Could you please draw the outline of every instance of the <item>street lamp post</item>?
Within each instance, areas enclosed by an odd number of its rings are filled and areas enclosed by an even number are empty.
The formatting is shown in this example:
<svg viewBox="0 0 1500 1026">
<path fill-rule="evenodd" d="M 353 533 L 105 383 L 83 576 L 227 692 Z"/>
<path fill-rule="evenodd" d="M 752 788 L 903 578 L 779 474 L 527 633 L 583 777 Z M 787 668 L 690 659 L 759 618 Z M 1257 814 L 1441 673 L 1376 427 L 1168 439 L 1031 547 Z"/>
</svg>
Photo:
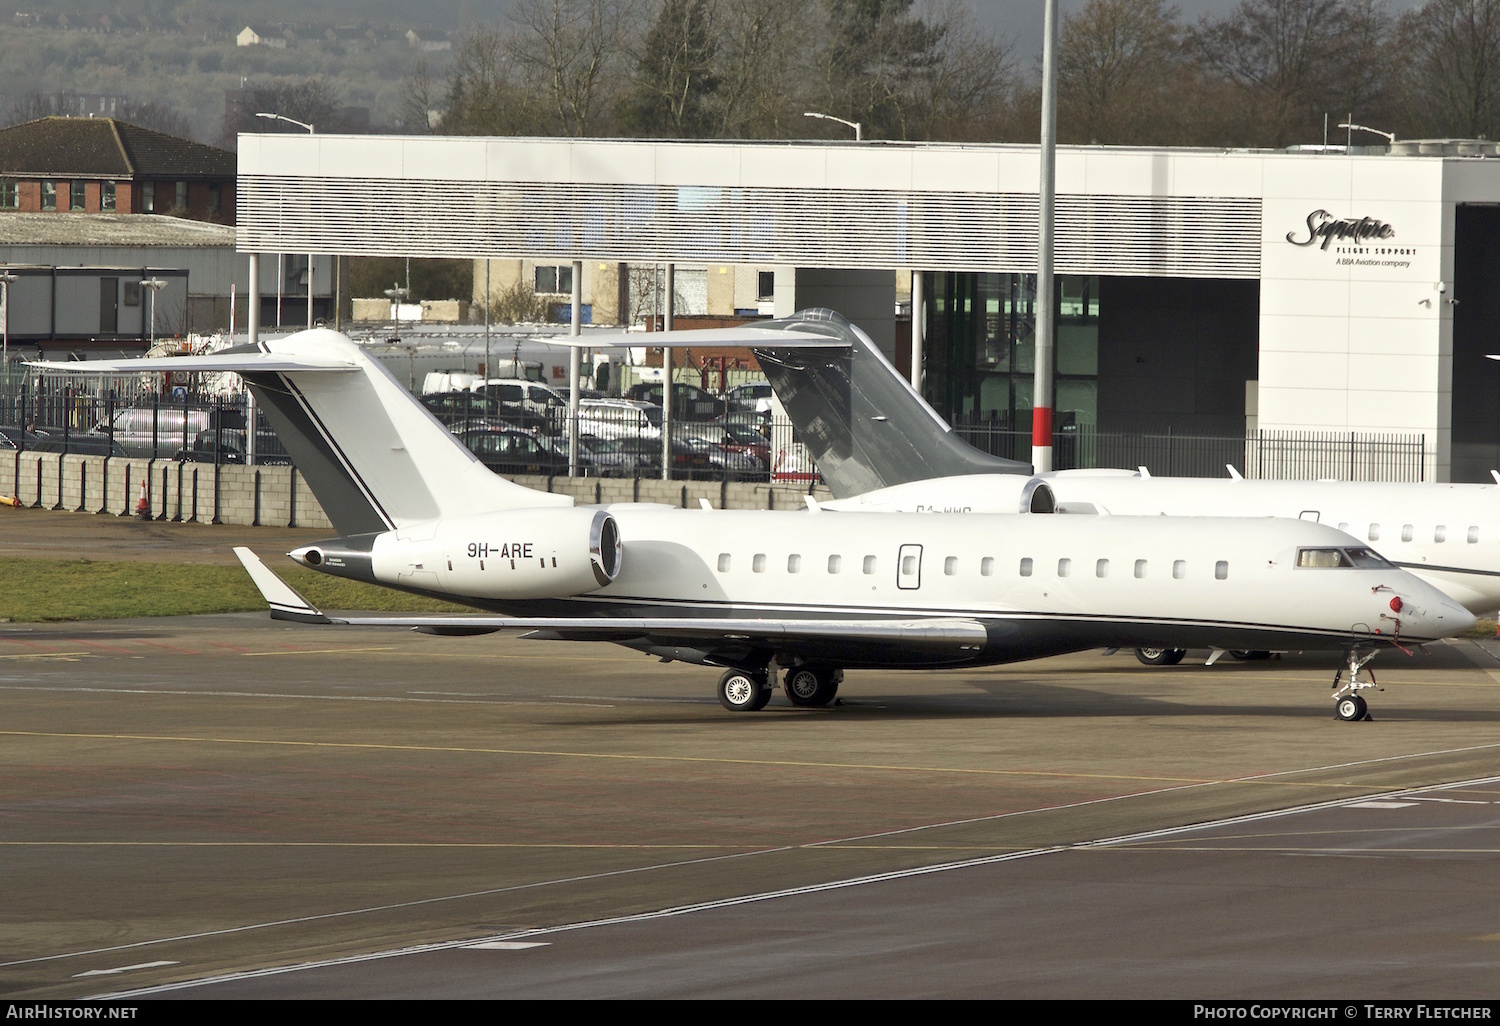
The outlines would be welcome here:
<svg viewBox="0 0 1500 1026">
<path fill-rule="evenodd" d="M 309 253 L 307 273 L 307 329 L 313 328 L 313 255 Z M 277 113 L 257 112 L 255 117 L 286 122 L 306 129 L 310 135 L 315 134 L 315 128 L 313 124 L 284 116 Z M 277 309 L 278 327 L 281 327 L 281 308 L 280 293 L 282 285 L 280 273 L 278 273 L 278 298 Z M 280 272 L 280 256 L 278 256 L 278 272 Z"/>
<path fill-rule="evenodd" d="M 393 308 L 392 308 L 395 331 L 395 342 L 399 343 L 399 321 L 401 300 L 406 298 L 409 294 L 409 289 L 401 287 L 398 283 L 394 283 L 392 288 L 384 290 L 383 294 L 392 300 Z"/>
<path fill-rule="evenodd" d="M 1341 123 L 1337 127 L 1346 129 L 1349 133 L 1348 144 L 1352 147 L 1352 131 L 1357 130 L 1385 137 L 1389 144 L 1394 144 L 1396 140 L 1395 134 L 1377 129 L 1352 123 L 1352 115 L 1345 123 Z"/>
<path fill-rule="evenodd" d="M 154 277 L 140 281 L 140 285 L 150 291 L 150 312 L 149 316 L 150 332 L 150 346 L 154 348 L 154 330 L 155 308 L 157 304 L 157 293 L 168 284 L 166 281 Z"/>
<path fill-rule="evenodd" d="M 6 384 L 8 389 L 10 373 L 9 369 L 8 350 L 9 298 L 8 292 L 10 285 L 18 279 L 16 275 L 7 271 L 0 273 L 0 302 L 5 306 L 4 317 L 3 340 L 3 357 L 0 357 L 0 366 L 4 371 Z"/>
<path fill-rule="evenodd" d="M 815 112 L 804 112 L 803 116 L 806 117 L 834 121 L 854 129 L 856 142 L 862 141 L 862 128 L 861 123 L 847 120 L 838 117 L 823 113 Z"/>
</svg>

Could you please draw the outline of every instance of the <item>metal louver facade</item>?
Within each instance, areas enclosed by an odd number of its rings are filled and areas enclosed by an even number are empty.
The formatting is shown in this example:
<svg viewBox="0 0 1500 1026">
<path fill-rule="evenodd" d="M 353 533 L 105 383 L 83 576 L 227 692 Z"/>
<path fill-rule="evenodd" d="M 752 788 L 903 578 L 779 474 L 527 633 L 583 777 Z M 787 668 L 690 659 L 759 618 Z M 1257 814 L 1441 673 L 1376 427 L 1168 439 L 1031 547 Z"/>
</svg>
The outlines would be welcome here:
<svg viewBox="0 0 1500 1026">
<path fill-rule="evenodd" d="M 243 251 L 381 255 L 695 262 L 847 268 L 919 267 L 937 270 L 1025 272 L 1036 268 L 1037 197 L 1027 193 L 882 189 L 441 180 L 406 178 L 246 174 L 239 179 L 238 247 Z M 1237 198 L 1063 194 L 1059 197 L 1057 266 L 1062 273 L 1255 279 L 1261 265 L 1261 200 Z"/>
</svg>

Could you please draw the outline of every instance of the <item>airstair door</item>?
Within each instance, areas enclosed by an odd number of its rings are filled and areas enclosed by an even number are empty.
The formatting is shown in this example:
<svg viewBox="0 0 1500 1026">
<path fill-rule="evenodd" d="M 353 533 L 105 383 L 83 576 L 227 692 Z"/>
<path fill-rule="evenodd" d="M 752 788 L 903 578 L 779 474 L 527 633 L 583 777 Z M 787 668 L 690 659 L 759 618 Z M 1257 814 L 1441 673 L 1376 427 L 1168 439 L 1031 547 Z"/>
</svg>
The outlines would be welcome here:
<svg viewBox="0 0 1500 1026">
<path fill-rule="evenodd" d="M 922 546 L 918 544 L 908 544 L 900 546 L 898 557 L 898 589 L 915 590 L 920 587 L 921 576 Z"/>
</svg>

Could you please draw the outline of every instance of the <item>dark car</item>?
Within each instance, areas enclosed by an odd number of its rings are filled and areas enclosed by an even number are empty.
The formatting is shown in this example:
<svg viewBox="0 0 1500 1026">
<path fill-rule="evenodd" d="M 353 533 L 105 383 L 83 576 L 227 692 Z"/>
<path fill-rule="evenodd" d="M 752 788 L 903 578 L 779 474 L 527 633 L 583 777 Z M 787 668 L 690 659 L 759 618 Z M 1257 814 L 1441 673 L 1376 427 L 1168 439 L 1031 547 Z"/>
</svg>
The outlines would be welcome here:
<svg viewBox="0 0 1500 1026">
<path fill-rule="evenodd" d="M 677 382 L 673 389 L 673 417 L 682 421 L 709 421 L 725 412 L 724 400 L 695 386 Z M 662 405 L 663 389 L 661 382 L 641 382 L 631 387 L 626 397 L 631 399 L 649 402 L 658 406 Z"/>
<path fill-rule="evenodd" d="M 107 435 L 88 433 L 78 433 L 65 436 L 59 434 L 37 437 L 34 442 L 28 437 L 27 449 L 31 451 L 89 455 L 100 455 L 122 457 L 133 455 L 118 442 L 112 442 Z"/>
<path fill-rule="evenodd" d="M 421 402 L 438 420 L 455 433 L 489 423 L 501 423 L 526 431 L 549 430 L 548 418 L 520 404 L 502 402 L 491 394 L 469 391 L 453 391 L 422 396 Z"/>
<path fill-rule="evenodd" d="M 243 433 L 229 430 L 217 431 L 211 429 L 202 431 L 195 435 L 190 446 L 178 450 L 172 458 L 181 462 L 240 464 L 246 463 Z M 257 436 L 256 463 L 260 465 L 289 465 L 291 460 L 273 433 L 262 431 Z M 222 443 L 222 453 L 216 460 L 216 446 Z"/>
<path fill-rule="evenodd" d="M 488 427 L 461 432 L 458 437 L 480 460 L 486 467 L 498 473 L 543 475 L 564 474 L 568 471 L 568 456 L 565 448 L 561 453 L 547 444 L 548 440 L 517 429 Z"/>
</svg>

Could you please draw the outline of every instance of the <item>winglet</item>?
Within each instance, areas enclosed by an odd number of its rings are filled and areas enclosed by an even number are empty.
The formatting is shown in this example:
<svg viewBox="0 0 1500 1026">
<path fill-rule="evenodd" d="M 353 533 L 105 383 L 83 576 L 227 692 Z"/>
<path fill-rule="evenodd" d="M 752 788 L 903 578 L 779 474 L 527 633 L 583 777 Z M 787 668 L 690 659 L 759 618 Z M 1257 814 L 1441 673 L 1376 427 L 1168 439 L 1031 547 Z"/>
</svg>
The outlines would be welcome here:
<svg viewBox="0 0 1500 1026">
<path fill-rule="evenodd" d="M 307 623 L 330 623 L 330 619 L 288 585 L 265 565 L 253 551 L 245 547 L 234 547 L 234 552 L 269 605 L 272 618 Z"/>
</svg>

